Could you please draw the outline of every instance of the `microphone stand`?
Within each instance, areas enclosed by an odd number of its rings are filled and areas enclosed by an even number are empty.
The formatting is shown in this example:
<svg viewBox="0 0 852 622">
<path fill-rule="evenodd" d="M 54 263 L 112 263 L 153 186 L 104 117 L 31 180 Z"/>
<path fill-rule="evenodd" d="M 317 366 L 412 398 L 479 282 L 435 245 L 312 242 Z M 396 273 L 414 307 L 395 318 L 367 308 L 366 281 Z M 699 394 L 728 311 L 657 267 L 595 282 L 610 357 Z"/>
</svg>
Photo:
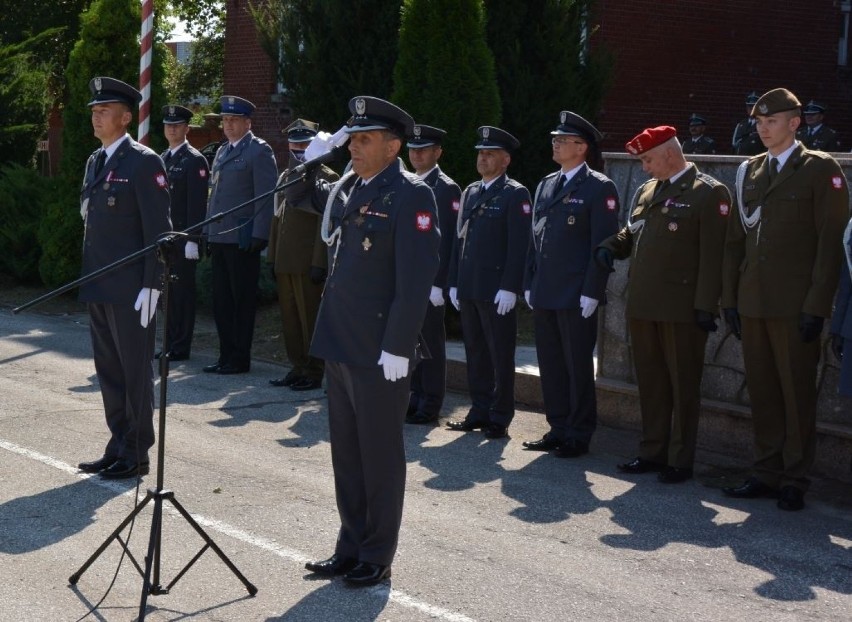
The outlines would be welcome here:
<svg viewBox="0 0 852 622">
<path fill-rule="evenodd" d="M 155 251 L 164 269 L 163 303 L 164 325 L 159 371 L 160 385 L 158 451 L 156 488 L 147 490 L 145 498 L 130 513 L 100 546 L 69 579 L 70 585 L 76 585 L 81 576 L 114 540 L 118 541 L 143 579 L 143 585 L 139 608 L 139 622 L 144 622 L 148 595 L 168 594 L 171 589 L 208 548 L 212 549 L 237 578 L 241 581 L 251 597 L 257 593 L 257 587 L 250 583 L 212 539 L 177 500 L 173 491 L 164 488 L 165 447 L 167 386 L 169 367 L 168 319 L 169 315 L 169 294 L 172 278 L 170 270 L 174 243 L 180 238 L 200 230 L 205 226 L 305 179 L 314 166 L 321 164 L 319 157 L 307 163 L 298 171 L 292 171 L 297 177 L 289 177 L 270 191 L 255 197 L 223 212 L 214 215 L 182 232 L 170 232 L 163 235 L 154 243 L 108 265 L 13 309 L 15 314 L 48 300 L 99 277 L 131 261 Z M 164 588 L 160 581 L 161 548 L 162 542 L 162 513 L 164 501 L 168 501 L 206 543 Z M 144 569 L 140 565 L 129 550 L 127 541 L 122 539 L 121 533 L 151 501 L 155 502 Z"/>
</svg>

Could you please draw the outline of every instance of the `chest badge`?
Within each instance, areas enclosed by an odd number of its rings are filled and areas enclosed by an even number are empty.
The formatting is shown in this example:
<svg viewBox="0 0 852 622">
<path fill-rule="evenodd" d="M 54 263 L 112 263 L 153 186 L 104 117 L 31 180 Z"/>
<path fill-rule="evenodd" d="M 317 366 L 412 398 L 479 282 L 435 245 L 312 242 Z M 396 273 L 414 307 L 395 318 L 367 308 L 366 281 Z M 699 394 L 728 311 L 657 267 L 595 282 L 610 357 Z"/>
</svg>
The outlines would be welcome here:
<svg viewBox="0 0 852 622">
<path fill-rule="evenodd" d="M 668 230 L 672 232 L 678 231 L 677 230 L 679 225 L 675 222 L 670 222 L 668 225 Z"/>
<path fill-rule="evenodd" d="M 365 237 L 362 243 L 362 248 L 363 248 L 365 252 L 370 250 L 372 246 L 372 242 L 370 241 L 369 237 Z"/>
<path fill-rule="evenodd" d="M 575 224 L 576 220 L 574 215 L 569 215 L 567 219 L 567 223 L 569 226 Z"/>
<path fill-rule="evenodd" d="M 107 206 L 111 208 L 115 206 L 116 202 L 116 200 L 114 196 L 110 196 L 107 200 Z"/>
</svg>

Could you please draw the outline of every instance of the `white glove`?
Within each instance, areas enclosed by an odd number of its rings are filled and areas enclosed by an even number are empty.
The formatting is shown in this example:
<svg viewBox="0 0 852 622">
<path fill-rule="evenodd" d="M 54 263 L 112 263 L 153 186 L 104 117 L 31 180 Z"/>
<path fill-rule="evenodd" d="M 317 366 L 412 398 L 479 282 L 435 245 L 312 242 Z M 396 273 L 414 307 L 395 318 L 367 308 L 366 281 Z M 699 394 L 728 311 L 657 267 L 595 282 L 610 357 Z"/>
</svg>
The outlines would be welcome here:
<svg viewBox="0 0 852 622">
<path fill-rule="evenodd" d="M 140 311 L 140 323 L 143 328 L 146 328 L 155 314 L 157 302 L 160 295 L 160 291 L 152 288 L 142 288 L 137 297 L 134 307 L 135 310 Z"/>
<path fill-rule="evenodd" d="M 446 303 L 443 295 L 442 289 L 436 286 L 432 286 L 429 299 L 432 305 L 436 307 L 442 306 Z"/>
<path fill-rule="evenodd" d="M 517 297 L 515 293 L 504 290 L 498 290 L 493 303 L 497 304 L 497 311 L 498 315 L 505 315 L 513 309 L 516 303 Z"/>
<path fill-rule="evenodd" d="M 378 364 L 383 366 L 384 375 L 385 379 L 393 382 L 402 378 L 408 375 L 408 366 L 409 358 L 398 356 L 382 351 L 379 359 Z"/>
<path fill-rule="evenodd" d="M 457 295 L 457 288 L 452 286 L 449 290 L 449 297 L 452 304 L 458 312 L 460 310 L 460 306 Z"/>
<path fill-rule="evenodd" d="M 533 308 L 530 301 L 531 297 L 531 291 L 529 290 L 525 290 L 524 294 L 524 298 L 528 307 L 532 310 Z"/>
<path fill-rule="evenodd" d="M 187 241 L 185 245 L 185 258 L 189 260 L 199 260 L 199 254 L 198 243 L 191 241 Z"/>
<path fill-rule="evenodd" d="M 346 127 L 345 125 L 332 135 L 323 131 L 318 132 L 316 136 L 311 141 L 305 151 L 305 161 L 309 161 L 322 156 L 329 152 L 335 147 L 340 146 L 348 140 L 348 135 L 345 131 Z"/>
<path fill-rule="evenodd" d="M 595 311 L 599 303 L 598 300 L 587 297 L 581 295 L 580 299 L 581 315 L 584 318 L 589 318 Z"/>
</svg>

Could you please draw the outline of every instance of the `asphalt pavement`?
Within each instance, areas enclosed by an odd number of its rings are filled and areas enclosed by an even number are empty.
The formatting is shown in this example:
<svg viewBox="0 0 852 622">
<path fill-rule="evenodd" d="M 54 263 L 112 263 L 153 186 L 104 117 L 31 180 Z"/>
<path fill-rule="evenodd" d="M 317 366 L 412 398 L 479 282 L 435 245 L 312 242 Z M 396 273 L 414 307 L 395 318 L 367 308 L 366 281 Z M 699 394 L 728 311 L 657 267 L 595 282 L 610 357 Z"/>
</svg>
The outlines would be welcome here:
<svg viewBox="0 0 852 622">
<path fill-rule="evenodd" d="M 333 551 L 337 528 L 324 391 L 297 393 L 267 385 L 286 369 L 256 360 L 249 375 L 221 376 L 201 373 L 201 367 L 213 361 L 213 353 L 200 352 L 171 368 L 168 385 L 163 483 L 258 591 L 254 597 L 212 550 L 206 550 L 167 593 L 147 596 L 147 621 L 440 621 L 640 620 L 787 621 L 852 619 L 852 493 L 850 486 L 817 480 L 802 513 L 782 513 L 771 499 L 727 500 L 718 489 L 719 481 L 738 468 L 721 456 L 702 454 L 695 481 L 664 486 L 651 476 L 622 476 L 613 465 L 634 455 L 637 440 L 632 432 L 599 428 L 589 455 L 572 460 L 522 450 L 521 441 L 540 437 L 547 430 L 542 413 L 518 411 L 508 440 L 488 441 L 480 433 L 460 434 L 438 427 L 405 427 L 408 468 L 405 515 L 391 582 L 367 589 L 346 588 L 341 581 L 315 580 L 303 568 L 306 560 L 324 558 Z M 134 497 L 157 483 L 154 470 L 137 489 L 134 481 L 109 482 L 77 472 L 76 463 L 101 456 L 106 435 L 85 315 L 12 314 L 0 309 L 0 621 L 76 621 L 108 592 L 91 620 L 136 620 L 143 578 L 116 541 L 101 554 L 72 587 L 69 579 L 134 508 Z M 167 500 L 164 504 L 159 585 L 166 587 L 205 544 Z M 152 502 L 138 514 L 127 547 L 141 566 L 151 539 Z M 462 417 L 469 406 L 464 395 L 450 394 L 443 414 Z"/>
</svg>

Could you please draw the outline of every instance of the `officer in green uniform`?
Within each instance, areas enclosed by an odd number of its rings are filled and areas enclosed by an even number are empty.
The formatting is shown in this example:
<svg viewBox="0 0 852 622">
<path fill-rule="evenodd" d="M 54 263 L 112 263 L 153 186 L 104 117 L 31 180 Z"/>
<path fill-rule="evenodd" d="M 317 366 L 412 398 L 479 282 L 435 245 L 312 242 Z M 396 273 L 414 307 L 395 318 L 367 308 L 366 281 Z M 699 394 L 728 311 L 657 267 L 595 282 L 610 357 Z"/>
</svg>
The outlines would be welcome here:
<svg viewBox="0 0 852 622">
<path fill-rule="evenodd" d="M 747 117 L 741 120 L 735 128 L 732 141 L 733 152 L 738 155 L 755 155 L 764 151 L 763 146 L 758 136 L 755 121 L 751 116 L 751 111 L 758 98 L 757 92 L 752 91 L 746 98 L 745 102 L 747 113 Z"/>
<path fill-rule="evenodd" d="M 688 128 L 691 137 L 683 141 L 682 146 L 682 150 L 684 154 L 716 154 L 716 146 L 714 140 L 705 135 L 706 125 L 706 119 L 698 114 L 693 113 L 689 119 Z"/>
<path fill-rule="evenodd" d="M 639 157 L 645 169 L 653 178 L 639 188 L 630 206 L 630 216 L 627 226 L 599 246 L 595 256 L 601 265 L 612 267 L 612 258 L 631 258 L 626 310 L 640 399 L 642 434 L 638 458 L 617 466 L 621 472 L 633 474 L 659 471 L 658 478 L 663 483 L 680 483 L 692 477 L 700 406 L 700 388 L 708 333 L 717 330 L 715 318 L 721 291 L 721 269 L 726 227 L 731 205 L 730 193 L 724 185 L 685 161 L 673 127 L 662 126 L 646 129 L 626 144 L 627 151 Z"/>
<path fill-rule="evenodd" d="M 781 495 L 777 506 L 784 510 L 800 510 L 804 505 L 803 497 L 808 485 L 807 473 L 815 459 L 816 377 L 824 319 L 830 316 L 843 255 L 842 237 L 848 214 L 849 193 L 846 179 L 838 163 L 825 152 L 809 150 L 794 138 L 801 121 L 799 100 L 788 89 L 778 88 L 765 93 L 752 109 L 762 141 L 769 152 L 744 161 L 737 173 L 737 213 L 730 219 L 724 258 L 722 303 L 727 323 L 742 340 L 746 379 L 750 396 L 755 439 L 755 457 L 752 474 L 743 485 L 723 489 L 728 496 L 742 498 Z"/>
<path fill-rule="evenodd" d="M 334 182 L 340 177 L 327 166 L 319 166 L 310 170 L 303 179 L 277 193 L 274 200 L 274 214 L 271 225 L 267 260 L 271 265 L 276 280 L 282 323 L 282 332 L 287 356 L 292 368 L 283 378 L 269 381 L 274 386 L 286 386 L 295 391 L 313 390 L 321 386 L 324 370 L 323 361 L 308 354 L 327 270 L 327 248 L 321 238 L 321 215 L 315 208 L 315 187 L 318 179 Z M 318 124 L 298 118 L 286 128 L 290 150 L 288 167 L 278 180 L 279 186 L 289 178 L 290 171 L 304 162 L 305 148 L 318 132 Z"/>
<path fill-rule="evenodd" d="M 812 99 L 803 109 L 805 124 L 798 129 L 796 137 L 805 147 L 811 150 L 818 150 L 828 152 L 840 152 L 840 146 L 836 131 L 825 125 L 823 121 L 826 108 Z"/>
</svg>

